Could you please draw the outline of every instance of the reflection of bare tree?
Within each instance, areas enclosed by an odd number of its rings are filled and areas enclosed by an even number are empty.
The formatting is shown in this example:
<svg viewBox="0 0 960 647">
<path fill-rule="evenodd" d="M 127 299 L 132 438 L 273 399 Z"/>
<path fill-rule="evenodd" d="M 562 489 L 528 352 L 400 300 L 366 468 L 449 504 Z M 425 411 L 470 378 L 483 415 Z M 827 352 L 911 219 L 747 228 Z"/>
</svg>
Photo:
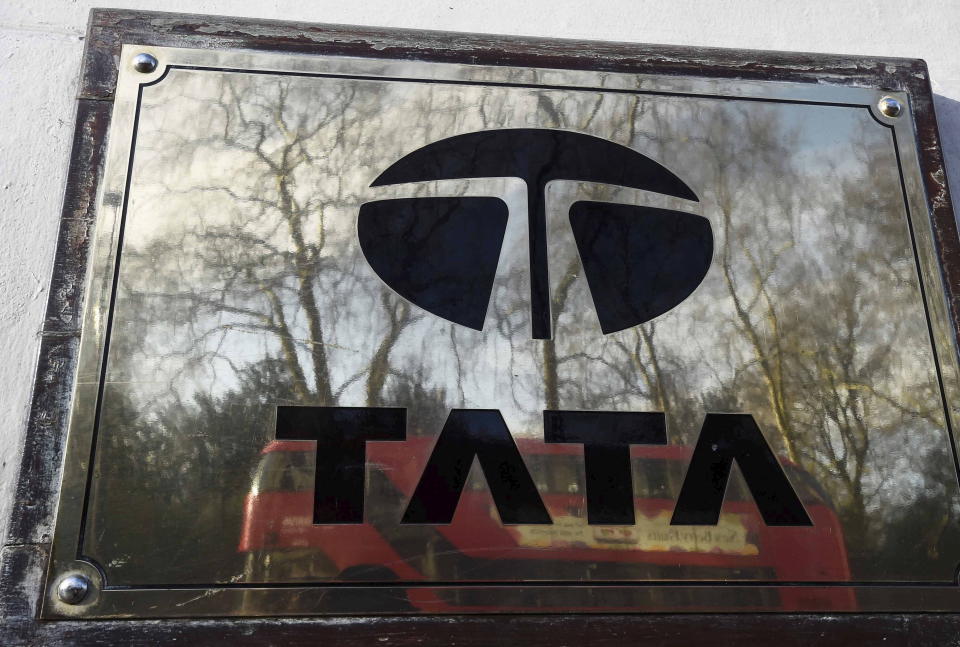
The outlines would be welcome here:
<svg viewBox="0 0 960 647">
<path fill-rule="evenodd" d="M 923 318 L 916 309 L 919 293 L 906 224 L 898 210 L 903 202 L 888 138 L 867 116 L 853 127 L 862 147 L 812 161 L 803 155 L 805 133 L 774 108 L 732 106 L 703 117 L 696 106 L 670 106 L 632 113 L 630 132 L 655 133 L 644 152 L 669 151 L 667 142 L 690 141 L 704 206 L 713 219 L 717 249 L 714 269 L 705 290 L 717 301 L 700 306 L 699 316 L 710 323 L 709 338 L 683 338 L 688 328 L 668 316 L 609 337 L 605 345 L 588 342 L 596 323 L 584 315 L 583 295 L 574 290 L 581 267 L 572 255 L 553 282 L 553 325 L 566 321 L 566 335 L 542 343 L 542 379 L 545 407 L 641 407 L 667 411 L 674 438 L 692 440 L 704 410 L 747 410 L 762 421 L 782 455 L 816 475 L 836 503 L 853 557 L 866 561 L 883 544 L 888 516 L 878 513 L 892 488 L 904 488 L 903 474 L 931 469 L 919 458 L 891 460 L 888 450 L 908 441 L 923 445 L 948 442 Z M 595 114 L 587 101 L 575 106 L 569 100 L 562 111 L 542 97 L 539 104 L 557 127 L 581 129 L 577 116 Z M 698 363 L 712 374 L 713 387 L 697 376 Z M 698 358 L 683 350 L 684 343 L 702 348 Z M 905 351 L 904 343 L 924 350 L 920 356 Z M 944 469 L 939 478 L 952 483 L 952 472 Z M 931 546 L 943 540 L 936 532 Z"/>
<path fill-rule="evenodd" d="M 370 363 L 366 385 L 367 402 L 371 405 L 383 405 L 382 397 L 385 384 L 390 371 L 389 359 L 391 350 L 396 343 L 405 328 L 412 320 L 410 305 L 403 299 L 390 299 L 385 290 L 382 294 L 383 307 L 388 314 L 388 331 L 377 348 Z"/>
<path fill-rule="evenodd" d="M 613 339 L 613 345 L 621 351 L 620 355 L 612 358 L 602 353 L 594 353 L 585 349 L 579 341 L 570 337 L 560 340 L 555 337 L 542 341 L 542 369 L 544 400 L 546 409 L 560 409 L 563 402 L 585 408 L 602 408 L 618 397 L 645 397 L 660 411 L 670 412 L 666 389 L 666 379 L 660 367 L 661 360 L 655 344 L 656 324 L 652 322 L 637 327 L 631 331 L 635 342 L 631 347 L 619 336 Z M 611 122 L 604 119 L 603 96 L 586 97 L 575 105 L 569 98 L 561 99 L 562 107 L 555 105 L 555 98 L 543 92 L 538 97 L 538 107 L 548 115 L 548 127 L 570 129 L 580 132 L 602 132 L 602 136 L 615 137 L 618 131 L 626 130 L 627 141 L 633 145 L 639 123 L 644 120 L 646 103 L 634 97 L 627 118 Z M 584 334 L 596 334 L 597 324 L 586 317 L 578 316 L 576 312 L 583 309 L 583 302 L 575 297 L 572 291 L 578 278 L 582 280 L 582 270 L 578 256 L 571 250 L 565 250 L 568 257 L 553 284 L 551 317 L 552 329 L 558 331 L 561 317 L 574 318 Z M 591 383 L 578 377 L 584 361 L 600 363 L 609 370 L 608 378 Z M 553 224 L 552 238 L 561 239 L 558 229 L 569 226 L 564 218 Z M 567 364 L 574 365 L 570 370 L 564 370 Z"/>
<path fill-rule="evenodd" d="M 228 360 L 230 352 L 211 351 L 211 343 L 198 343 L 217 335 L 221 342 L 229 332 L 246 331 L 274 340 L 271 346 L 288 367 L 297 395 L 305 401 L 334 405 L 344 390 L 366 374 L 367 402 L 380 402 L 390 370 L 389 354 L 411 318 L 409 306 L 384 287 L 355 275 L 358 258 L 344 264 L 345 232 L 329 229 L 329 211 L 360 202 L 356 188 L 342 180 L 346 169 L 374 164 L 373 151 L 361 145 L 362 123 L 374 120 L 375 106 L 356 100 L 355 89 L 345 85 L 325 95 L 281 80 L 270 84 L 241 83 L 225 75 L 216 98 L 201 105 L 208 122 L 199 127 L 181 123 L 164 131 L 164 146 L 149 163 L 153 169 L 164 164 L 183 167 L 185 159 L 211 154 L 237 159 L 220 173 L 211 170 L 198 185 L 182 188 L 170 186 L 180 178 L 175 175 L 165 182 L 165 199 L 182 200 L 186 209 L 199 202 L 216 207 L 217 216 L 196 213 L 196 224 L 177 239 L 155 236 L 146 248 L 127 252 L 129 264 L 179 258 L 187 250 L 196 261 L 192 266 L 162 272 L 167 286 L 128 284 L 129 296 L 154 309 L 149 316 L 172 311 L 181 319 L 207 328 L 192 335 L 193 348 L 183 349 L 196 359 Z M 383 308 L 389 321 L 368 363 L 349 375 L 336 375 L 330 365 L 329 350 L 337 345 L 334 327 L 358 315 L 328 298 L 337 289 L 351 289 L 366 295 L 370 307 Z M 192 272 L 202 272 L 203 291 L 196 290 Z M 180 146 L 170 146 L 170 139 L 179 140 Z"/>
<path fill-rule="evenodd" d="M 776 429 L 787 457 L 794 462 L 797 457 L 784 376 L 784 336 L 778 311 L 779 291 L 776 302 L 771 295 L 771 284 L 782 256 L 795 246 L 791 229 L 803 207 L 794 188 L 800 184 L 789 155 L 785 154 L 794 143 L 761 111 L 745 111 L 735 114 L 726 112 L 713 123 L 714 133 L 707 133 L 711 155 L 708 162 L 715 181 L 717 206 L 721 217 L 724 244 L 721 248 L 719 261 L 724 283 L 734 307 L 736 329 L 749 345 L 753 360 L 759 368 Z M 739 189 L 747 173 L 755 178 L 758 170 L 781 179 L 769 186 L 769 191 L 760 197 L 760 204 L 749 206 L 757 218 L 733 220 L 743 208 L 738 199 Z M 747 129 L 748 135 L 740 138 L 716 137 L 717 133 L 734 129 Z M 746 155 L 740 147 L 748 147 L 760 154 Z"/>
<path fill-rule="evenodd" d="M 190 518 L 118 519 L 105 512 L 91 523 L 89 536 L 105 542 L 134 535 L 167 537 L 212 528 L 239 528 L 240 495 L 270 430 L 270 413 L 278 403 L 410 407 L 409 436 L 434 436 L 453 406 L 499 406 L 516 434 L 538 435 L 541 409 L 665 410 L 672 443 L 692 443 L 705 411 L 745 411 L 754 415 L 778 453 L 813 473 L 833 498 L 862 578 L 887 575 L 869 560 L 903 537 L 908 519 L 883 510 L 883 502 L 916 480 L 945 500 L 957 497 L 949 462 L 937 452 L 947 444 L 923 317 L 917 314 L 918 288 L 886 131 L 868 120 L 851 139 L 865 141 L 863 150 L 831 152 L 789 107 L 577 93 L 429 87 L 383 90 L 378 85 L 180 72 L 144 93 L 145 129 L 139 137 L 131 212 L 121 270 L 101 445 L 111 459 L 102 463 L 94 511 L 130 506 L 129 497 L 145 497 L 147 509 L 194 508 Z M 373 178 L 390 161 L 437 138 L 487 128 L 529 126 L 532 114 L 538 126 L 576 130 L 619 141 L 674 168 L 695 187 L 713 227 L 716 251 L 713 267 L 695 297 L 653 321 L 608 336 L 601 335 L 574 247 L 551 249 L 553 339 L 531 341 L 526 257 L 522 245 L 505 253 L 507 266 L 496 279 L 487 331 L 475 332 L 426 315 L 385 286 L 367 265 L 356 243 L 355 216 Z M 915 514 L 936 515 L 942 533 L 923 538 L 930 562 L 951 557 L 942 547 L 951 514 L 930 495 Z M 205 556 L 173 555 L 164 554 L 188 575 Z M 549 220 L 550 236 L 561 241 L 568 221 Z M 909 440 L 919 451 L 911 457 L 891 451 Z"/>
<path fill-rule="evenodd" d="M 816 200 L 797 188 L 811 185 L 794 153 L 800 142 L 767 112 L 754 110 L 726 114 L 714 123 L 707 156 L 724 240 L 718 255 L 719 269 L 734 312 L 730 324 L 746 344 L 737 373 L 741 393 L 764 398 L 767 408 L 747 398 L 743 401 L 751 410 L 769 410 L 770 428 L 776 432 L 786 458 L 809 468 L 830 490 L 844 519 L 848 542 L 858 553 L 879 542 L 880 528 L 870 526 L 870 510 L 893 475 L 874 445 L 943 424 L 933 381 L 907 370 L 896 375 L 897 387 L 891 385 L 892 372 L 903 359 L 894 340 L 906 338 L 928 345 L 921 318 L 893 315 L 909 311 L 917 293 L 902 219 L 876 217 L 902 202 L 887 143 L 882 141 L 858 151 L 858 168 L 833 168 L 837 182 L 820 187 Z M 762 182 L 763 191 L 747 191 L 743 187 Z M 731 131 L 741 134 L 737 139 L 716 135 Z M 864 132 L 859 140 L 870 142 L 872 134 Z M 869 191 L 859 174 L 870 178 Z"/>
<path fill-rule="evenodd" d="M 158 509 L 178 504 L 194 510 L 188 519 L 169 514 L 157 519 L 132 518 L 133 525 L 109 515 L 91 520 L 91 536 L 122 542 L 114 549 L 92 549 L 96 553 L 120 552 L 143 531 L 158 537 L 189 537 L 195 526 L 237 529 L 245 481 L 270 430 L 270 412 L 280 402 L 334 405 L 352 388 L 352 400 L 372 405 L 385 404 L 386 394 L 410 389 L 409 380 L 424 378 L 394 368 L 391 354 L 411 322 L 420 316 L 365 269 L 343 212 L 356 209 L 366 184 L 352 170 L 375 165 L 401 149 L 383 151 L 365 141 L 364 126 L 376 127 L 377 105 L 374 98 L 359 100 L 352 85 L 321 88 L 287 80 L 252 83 L 234 76 L 206 76 L 162 87 L 155 106 L 147 100 L 143 108 L 156 128 L 141 131 L 137 150 L 138 204 L 132 203 L 117 306 L 126 320 L 113 336 L 111 370 L 120 385 L 103 409 L 105 461 L 95 496 L 108 509 L 139 507 L 170 489 L 165 485 L 171 474 L 179 474 L 180 493 L 154 503 Z M 236 530 L 225 533 L 224 564 L 210 568 L 231 573 L 230 544 L 237 545 Z M 433 411 L 437 393 L 427 387 L 410 392 Z M 196 491 L 218 492 L 200 504 L 188 498 Z M 256 432 L 241 439 L 233 435 L 242 425 Z M 135 326 L 141 335 L 125 335 L 123 326 Z M 181 559 L 184 570 L 191 572 L 191 560 Z M 129 505 L 129 496 L 143 498 L 136 506 Z M 116 479 L 124 479 L 124 488 L 113 487 Z M 215 79 L 214 93 L 206 84 Z"/>
</svg>

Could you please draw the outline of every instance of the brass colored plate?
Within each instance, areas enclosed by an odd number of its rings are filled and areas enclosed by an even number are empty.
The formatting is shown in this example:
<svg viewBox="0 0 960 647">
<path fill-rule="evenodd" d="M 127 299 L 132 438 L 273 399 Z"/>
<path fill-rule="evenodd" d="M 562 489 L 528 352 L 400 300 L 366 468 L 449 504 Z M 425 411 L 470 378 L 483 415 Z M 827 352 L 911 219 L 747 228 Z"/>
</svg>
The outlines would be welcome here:
<svg viewBox="0 0 960 647">
<path fill-rule="evenodd" d="M 956 451 L 957 361 L 922 188 L 908 95 L 854 87 L 134 46 L 123 49 L 102 192 L 44 617 L 150 617 L 586 611 L 851 611 L 960 609 L 955 577 L 960 558 L 960 502 Z M 67 604 L 55 594 L 59 582 L 75 574 L 93 585 L 80 604 Z"/>
</svg>

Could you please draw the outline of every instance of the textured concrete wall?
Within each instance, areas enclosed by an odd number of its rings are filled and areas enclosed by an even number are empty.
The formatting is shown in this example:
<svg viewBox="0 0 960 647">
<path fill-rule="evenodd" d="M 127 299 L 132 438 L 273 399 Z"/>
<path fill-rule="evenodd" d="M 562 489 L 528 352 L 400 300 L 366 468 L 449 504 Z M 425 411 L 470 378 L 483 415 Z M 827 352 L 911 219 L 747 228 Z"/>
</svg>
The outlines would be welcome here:
<svg viewBox="0 0 960 647">
<path fill-rule="evenodd" d="M 952 186 L 960 193 L 960 58 L 956 44 L 960 26 L 960 3 L 956 0 L 809 0 L 802 2 L 779 0 L 609 0 L 527 0 L 512 2 L 501 0 L 366 0 L 354 2 L 270 0 L 160 0 L 153 4 L 126 1 L 107 4 L 128 8 L 351 24 L 671 44 L 913 57 L 926 59 L 932 75 L 943 142 Z M 38 336 L 51 270 L 59 212 L 73 126 L 73 105 L 88 9 L 104 3 L 87 0 L 1 0 L 0 11 L 0 350 L 0 537 L 5 536 L 5 525 L 18 465 L 38 346 Z"/>
</svg>

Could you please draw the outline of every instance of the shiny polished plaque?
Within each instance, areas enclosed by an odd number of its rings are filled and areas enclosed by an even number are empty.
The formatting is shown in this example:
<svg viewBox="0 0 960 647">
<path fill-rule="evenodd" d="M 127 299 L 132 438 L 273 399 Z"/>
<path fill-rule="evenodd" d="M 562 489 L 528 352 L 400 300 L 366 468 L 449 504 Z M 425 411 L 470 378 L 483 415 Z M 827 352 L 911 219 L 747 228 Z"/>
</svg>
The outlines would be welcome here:
<svg viewBox="0 0 960 647">
<path fill-rule="evenodd" d="M 929 222 L 908 95 L 858 87 L 298 55 L 127 46 L 123 50 L 101 195 L 48 591 L 77 574 L 92 585 L 79 604 L 48 595 L 44 617 L 159 617 L 328 614 L 643 611 L 854 611 L 959 609 L 960 495 L 953 427 L 957 418 L 957 359 Z"/>
</svg>

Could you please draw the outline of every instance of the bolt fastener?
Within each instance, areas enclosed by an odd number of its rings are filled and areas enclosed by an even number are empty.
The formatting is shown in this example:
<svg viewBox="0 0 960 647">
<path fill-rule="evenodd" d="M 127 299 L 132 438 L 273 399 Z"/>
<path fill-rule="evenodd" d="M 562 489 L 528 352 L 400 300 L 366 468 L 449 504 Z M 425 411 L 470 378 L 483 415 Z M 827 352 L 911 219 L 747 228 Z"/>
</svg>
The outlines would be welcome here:
<svg viewBox="0 0 960 647">
<path fill-rule="evenodd" d="M 889 96 L 883 96 L 878 103 L 878 110 L 884 115 L 891 118 L 899 117 L 903 112 L 903 104 L 896 98 Z"/>
<path fill-rule="evenodd" d="M 133 68 L 138 72 L 147 74 L 155 71 L 158 65 L 158 60 L 153 55 L 146 53 L 139 53 L 133 59 Z"/>
<path fill-rule="evenodd" d="M 74 605 L 78 604 L 84 600 L 89 592 L 92 585 L 91 581 L 87 577 L 77 574 L 65 576 L 59 583 L 57 587 L 57 594 L 60 600 L 67 604 Z"/>
</svg>

